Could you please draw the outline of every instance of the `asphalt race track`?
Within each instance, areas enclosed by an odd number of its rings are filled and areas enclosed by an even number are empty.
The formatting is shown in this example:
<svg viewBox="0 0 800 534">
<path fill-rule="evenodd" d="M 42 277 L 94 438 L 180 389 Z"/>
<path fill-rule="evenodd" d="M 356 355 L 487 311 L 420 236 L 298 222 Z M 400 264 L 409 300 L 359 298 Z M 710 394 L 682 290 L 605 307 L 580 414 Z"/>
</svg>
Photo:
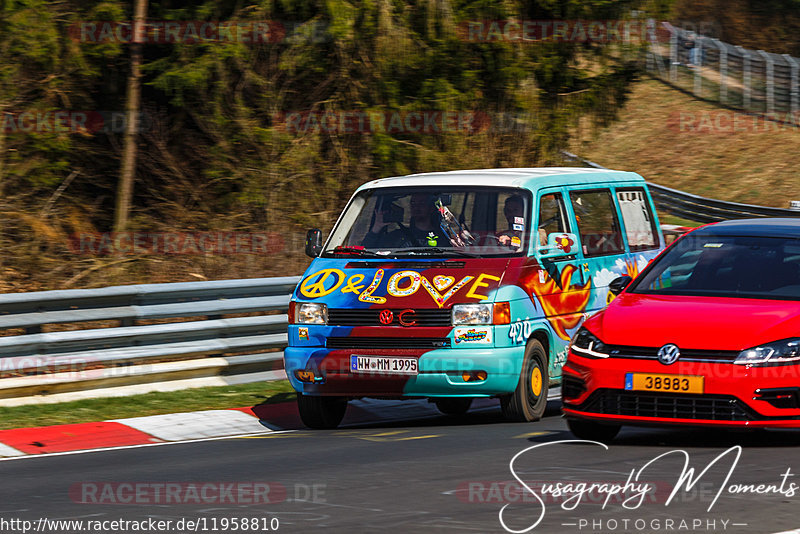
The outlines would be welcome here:
<svg viewBox="0 0 800 534">
<path fill-rule="evenodd" d="M 53 520 L 78 519 L 85 521 L 146 520 L 179 522 L 183 518 L 182 531 L 249 531 L 254 524 L 261 533 L 277 525 L 279 532 L 505 532 L 500 516 L 509 530 L 521 532 L 533 526 L 544 511 L 541 522 L 528 532 L 565 533 L 646 532 L 694 532 L 773 533 L 799 528 L 800 432 L 776 431 L 749 433 L 675 429 L 624 429 L 609 451 L 594 443 L 553 443 L 572 438 L 553 401 L 543 422 L 528 424 L 503 422 L 497 402 L 486 401 L 463 418 L 440 416 L 427 404 L 413 402 L 410 408 L 390 403 L 381 412 L 383 421 L 352 422 L 335 431 L 311 431 L 283 422 L 298 429 L 251 437 L 28 458 L 0 462 L 3 485 L 0 531 L 21 532 L 5 520 L 30 520 L 37 531 L 70 532 L 76 528 L 54 528 Z M 696 479 L 713 460 L 719 458 L 690 491 L 679 491 L 669 505 L 665 504 L 683 472 L 686 457 Z M 543 494 L 569 483 L 605 484 L 581 495 L 573 493 L 559 497 Z M 640 471 L 640 489 L 630 488 L 621 498 L 609 484 L 624 485 L 630 473 Z M 519 453 L 513 472 L 531 487 L 528 491 L 515 480 L 508 463 Z M 108 523 L 99 532 L 124 532 L 125 527 Z M 189 493 L 186 487 L 211 487 L 205 496 Z M 177 488 L 166 503 L 165 494 L 168 483 Z M 246 528 L 233 529 L 233 522 L 247 518 Z M 239 494 L 237 488 L 256 488 Z M 187 529 L 186 520 L 198 522 Z"/>
</svg>

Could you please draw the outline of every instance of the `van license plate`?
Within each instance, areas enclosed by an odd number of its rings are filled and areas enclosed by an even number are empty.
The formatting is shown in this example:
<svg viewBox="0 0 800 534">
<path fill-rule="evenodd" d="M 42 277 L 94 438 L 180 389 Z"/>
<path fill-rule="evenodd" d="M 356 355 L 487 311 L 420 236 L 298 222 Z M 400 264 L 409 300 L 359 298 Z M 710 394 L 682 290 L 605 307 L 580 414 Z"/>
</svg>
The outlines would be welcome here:
<svg viewBox="0 0 800 534">
<path fill-rule="evenodd" d="M 351 355 L 351 360 L 350 371 L 356 373 L 387 374 L 414 375 L 418 375 L 418 362 L 416 358 L 385 357 L 381 356 L 373 356 Z"/>
</svg>

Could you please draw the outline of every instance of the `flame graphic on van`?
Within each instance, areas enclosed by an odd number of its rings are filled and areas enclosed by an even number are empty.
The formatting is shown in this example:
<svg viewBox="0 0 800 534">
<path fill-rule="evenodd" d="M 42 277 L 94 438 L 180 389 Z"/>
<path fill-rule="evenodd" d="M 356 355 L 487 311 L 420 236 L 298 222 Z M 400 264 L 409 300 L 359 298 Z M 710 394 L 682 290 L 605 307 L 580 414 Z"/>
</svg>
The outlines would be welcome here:
<svg viewBox="0 0 800 534">
<path fill-rule="evenodd" d="M 585 285 L 572 287 L 571 283 L 572 277 L 577 270 L 574 265 L 566 265 L 560 273 L 558 281 L 548 275 L 543 282 L 539 279 L 537 270 L 519 281 L 530 295 L 536 296 L 548 321 L 558 336 L 565 340 L 571 339 L 566 330 L 574 328 L 579 324 L 591 298 L 592 278 L 588 279 Z"/>
</svg>

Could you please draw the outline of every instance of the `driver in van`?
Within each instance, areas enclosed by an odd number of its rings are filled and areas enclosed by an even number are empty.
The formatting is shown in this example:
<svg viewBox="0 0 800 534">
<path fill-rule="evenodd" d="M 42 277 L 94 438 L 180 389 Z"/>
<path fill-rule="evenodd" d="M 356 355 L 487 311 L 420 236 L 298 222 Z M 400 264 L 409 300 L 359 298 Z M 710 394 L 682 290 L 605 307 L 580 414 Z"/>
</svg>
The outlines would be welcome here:
<svg viewBox="0 0 800 534">
<path fill-rule="evenodd" d="M 409 202 L 411 219 L 408 228 L 402 224 L 402 209 L 392 203 L 388 207 L 376 208 L 372 224 L 362 243 L 363 247 L 372 248 L 385 247 L 389 248 L 410 247 L 442 246 L 441 229 L 439 225 L 439 215 L 434 203 L 434 196 L 422 193 L 413 193 Z M 388 227 L 395 222 L 399 228 L 390 232 Z"/>
<path fill-rule="evenodd" d="M 521 224 L 516 222 L 524 216 L 524 201 L 522 197 L 518 195 L 514 195 L 507 197 L 504 203 L 504 214 L 508 223 L 508 229 L 501 233 L 497 238 L 499 244 L 505 246 L 516 248 L 518 251 L 521 247 L 521 241 L 524 230 L 515 230 L 513 226 Z"/>
</svg>

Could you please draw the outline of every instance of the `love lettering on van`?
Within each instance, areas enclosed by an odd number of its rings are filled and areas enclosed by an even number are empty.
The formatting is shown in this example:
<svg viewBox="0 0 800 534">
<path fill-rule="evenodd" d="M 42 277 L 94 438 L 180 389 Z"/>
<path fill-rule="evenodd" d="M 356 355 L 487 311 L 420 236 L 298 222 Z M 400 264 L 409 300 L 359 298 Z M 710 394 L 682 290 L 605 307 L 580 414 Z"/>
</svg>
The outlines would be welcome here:
<svg viewBox="0 0 800 534">
<path fill-rule="evenodd" d="M 463 277 L 457 282 L 454 276 L 436 275 L 429 279 L 418 272 L 411 270 L 404 270 L 391 275 L 386 282 L 386 294 L 398 298 L 412 296 L 422 287 L 440 308 L 454 295 L 472 281 L 466 297 L 484 300 L 488 297 L 475 291 L 491 286 L 486 281 L 500 281 L 499 277 L 483 273 L 476 277 L 468 275 Z M 358 301 L 379 304 L 386 303 L 386 297 L 375 295 L 385 276 L 384 269 L 377 269 L 368 285 L 363 274 L 355 274 L 348 277 L 339 269 L 330 268 L 319 271 L 309 276 L 301 283 L 299 291 L 304 296 L 310 298 L 319 298 L 330 294 L 338 290 L 342 293 L 351 293 L 358 294 Z"/>
</svg>

